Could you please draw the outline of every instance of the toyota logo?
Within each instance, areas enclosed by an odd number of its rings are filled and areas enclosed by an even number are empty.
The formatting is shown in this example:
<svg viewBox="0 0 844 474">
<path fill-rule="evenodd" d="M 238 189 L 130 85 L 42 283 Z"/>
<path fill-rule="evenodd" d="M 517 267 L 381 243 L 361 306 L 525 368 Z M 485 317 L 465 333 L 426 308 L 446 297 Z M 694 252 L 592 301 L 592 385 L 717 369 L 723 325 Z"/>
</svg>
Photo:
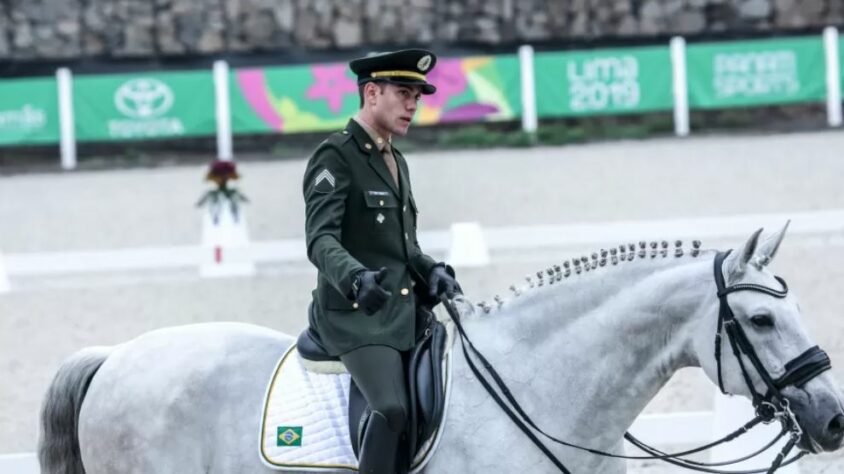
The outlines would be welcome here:
<svg viewBox="0 0 844 474">
<path fill-rule="evenodd" d="M 128 81 L 121 85 L 117 90 L 114 97 L 115 105 L 120 112 L 129 117 L 140 119 L 147 119 L 161 116 L 171 108 L 174 98 L 172 90 L 164 83 L 156 79 L 142 78 Z"/>
</svg>

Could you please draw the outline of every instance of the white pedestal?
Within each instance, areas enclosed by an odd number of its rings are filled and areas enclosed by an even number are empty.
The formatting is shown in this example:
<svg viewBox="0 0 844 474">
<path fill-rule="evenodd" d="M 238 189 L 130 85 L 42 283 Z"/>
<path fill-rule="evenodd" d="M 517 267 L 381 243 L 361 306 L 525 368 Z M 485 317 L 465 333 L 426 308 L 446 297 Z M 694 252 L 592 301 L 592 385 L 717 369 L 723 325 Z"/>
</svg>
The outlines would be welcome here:
<svg viewBox="0 0 844 474">
<path fill-rule="evenodd" d="M 451 243 L 447 262 L 455 267 L 476 267 L 485 266 L 490 263 L 490 257 L 487 245 L 480 224 L 473 222 L 466 222 L 462 223 L 453 223 L 450 230 L 451 238 Z"/>
<path fill-rule="evenodd" d="M 229 205 L 225 205 L 219 214 L 216 223 L 207 209 L 203 210 L 202 224 L 203 228 L 202 239 L 203 257 L 200 267 L 200 277 L 252 276 L 255 272 L 255 266 L 250 252 L 247 222 L 243 207 L 240 207 L 237 219 L 232 215 Z"/>
<path fill-rule="evenodd" d="M 10 291 L 10 285 L 3 258 L 2 252 L 0 252 L 0 293 L 5 293 Z"/>
<path fill-rule="evenodd" d="M 715 419 L 713 429 L 713 439 L 718 439 L 737 429 L 743 424 L 751 420 L 755 415 L 751 402 L 746 398 L 737 396 L 727 397 L 716 391 L 714 406 Z M 776 437 L 782 427 L 778 421 L 768 425 L 759 425 L 732 442 L 714 448 L 711 454 L 711 461 L 717 462 L 736 459 L 756 451 Z M 766 452 L 749 460 L 729 466 L 729 470 L 738 470 L 754 468 L 768 468 L 790 437 L 786 435 Z M 776 470 L 778 474 L 799 474 L 799 462 Z M 799 452 L 796 447 L 791 451 L 789 458 Z"/>
</svg>

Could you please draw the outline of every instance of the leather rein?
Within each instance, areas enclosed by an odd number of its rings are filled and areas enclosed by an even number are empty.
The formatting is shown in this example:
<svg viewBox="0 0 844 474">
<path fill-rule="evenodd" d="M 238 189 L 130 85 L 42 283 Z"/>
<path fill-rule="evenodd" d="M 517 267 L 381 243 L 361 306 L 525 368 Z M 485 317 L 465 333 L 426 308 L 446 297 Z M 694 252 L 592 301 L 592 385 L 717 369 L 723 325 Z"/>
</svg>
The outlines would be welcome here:
<svg viewBox="0 0 844 474">
<path fill-rule="evenodd" d="M 781 467 L 794 463 L 808 453 L 802 450 L 791 458 L 787 457 L 804 435 L 787 399 L 780 392 L 787 386 L 803 387 L 810 380 L 831 368 L 831 363 L 826 353 L 816 345 L 785 364 L 785 373 L 774 380 L 764 366 L 731 309 L 727 300 L 727 294 L 743 291 L 752 291 L 766 294 L 776 298 L 785 298 L 789 289 L 781 277 L 775 277 L 782 286 L 780 290 L 753 284 L 737 284 L 729 287 L 725 285 L 722 269 L 723 262 L 731 251 L 717 253 L 714 262 L 714 274 L 719 302 L 719 313 L 714 351 L 717 366 L 719 388 L 725 395 L 721 368 L 722 332 L 727 333 L 727 338 L 740 367 L 743 378 L 749 389 L 756 416 L 736 430 L 722 438 L 697 448 L 675 453 L 667 453 L 643 443 L 627 431 L 624 438 L 648 454 L 648 456 L 630 456 L 611 453 L 570 443 L 549 434 L 537 425 L 524 410 L 490 362 L 477 350 L 465 331 L 458 313 L 449 299 L 442 295 L 441 300 L 460 334 L 464 356 L 472 372 L 503 411 L 562 473 L 572 474 L 538 437 L 537 433 L 554 443 L 605 457 L 633 460 L 661 460 L 690 470 L 719 474 L 740 474 L 773 473 Z M 782 429 L 774 439 L 757 451 L 734 460 L 711 463 L 698 462 L 685 457 L 734 440 L 761 423 L 772 423 L 775 419 L 780 421 Z M 752 458 L 766 451 L 787 434 L 791 437 L 768 468 L 724 471 L 715 468 L 732 465 Z M 748 359 L 767 388 L 767 392 L 763 394 L 757 391 L 742 355 Z M 480 362 L 491 381 L 478 369 L 469 352 Z"/>
</svg>

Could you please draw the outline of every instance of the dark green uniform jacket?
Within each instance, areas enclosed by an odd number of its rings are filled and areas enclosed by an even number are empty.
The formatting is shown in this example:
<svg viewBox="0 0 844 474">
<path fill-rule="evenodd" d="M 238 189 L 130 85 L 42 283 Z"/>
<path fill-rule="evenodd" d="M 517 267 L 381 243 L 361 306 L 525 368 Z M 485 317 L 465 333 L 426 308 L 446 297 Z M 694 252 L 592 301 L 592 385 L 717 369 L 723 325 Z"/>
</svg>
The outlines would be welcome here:
<svg viewBox="0 0 844 474">
<path fill-rule="evenodd" d="M 313 292 L 313 325 L 328 352 L 335 356 L 365 345 L 387 345 L 401 351 L 411 349 L 416 338 L 416 305 L 422 303 L 416 294 L 427 290 L 427 278 L 436 262 L 419 249 L 416 234 L 417 209 L 412 195 L 407 164 L 402 155 L 393 148 L 399 171 L 400 187 L 396 186 L 380 151 L 365 130 L 355 120 L 350 120 L 345 130 L 332 134 L 318 147 L 309 160 L 304 176 L 303 191 L 306 207 L 306 237 L 308 258 L 318 269 L 317 287 Z M 380 284 L 393 294 L 380 311 L 369 317 L 351 299 L 353 276 L 361 270 L 379 270 L 382 266 L 388 269 L 386 279 Z"/>
</svg>

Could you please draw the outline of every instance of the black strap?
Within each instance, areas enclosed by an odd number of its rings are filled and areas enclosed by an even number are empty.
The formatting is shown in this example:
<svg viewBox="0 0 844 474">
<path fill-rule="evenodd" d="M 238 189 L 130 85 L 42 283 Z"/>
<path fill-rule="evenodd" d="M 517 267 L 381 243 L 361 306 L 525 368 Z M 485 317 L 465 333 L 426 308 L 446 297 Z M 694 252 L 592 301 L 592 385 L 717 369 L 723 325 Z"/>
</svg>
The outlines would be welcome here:
<svg viewBox="0 0 844 474">
<path fill-rule="evenodd" d="M 680 460 L 673 458 L 665 458 L 661 460 L 690 470 L 715 474 L 760 474 L 764 473 L 771 474 L 780 468 L 794 463 L 807 454 L 804 450 L 789 459 L 785 460 L 788 454 L 793 448 L 796 440 L 792 437 L 777 456 L 772 464 L 769 468 L 746 470 L 726 471 L 689 463 L 688 460 Z M 645 451 L 651 453 L 661 453 L 661 451 L 646 445 L 640 442 L 638 444 L 634 442 L 636 446 Z"/>
<path fill-rule="evenodd" d="M 774 385 L 781 389 L 782 388 L 791 385 L 801 388 L 810 380 L 825 371 L 831 369 L 831 362 L 827 354 L 817 346 L 813 346 L 802 354 L 794 359 L 788 362 L 785 366 L 786 371 L 782 376 L 773 381 Z"/>
</svg>

